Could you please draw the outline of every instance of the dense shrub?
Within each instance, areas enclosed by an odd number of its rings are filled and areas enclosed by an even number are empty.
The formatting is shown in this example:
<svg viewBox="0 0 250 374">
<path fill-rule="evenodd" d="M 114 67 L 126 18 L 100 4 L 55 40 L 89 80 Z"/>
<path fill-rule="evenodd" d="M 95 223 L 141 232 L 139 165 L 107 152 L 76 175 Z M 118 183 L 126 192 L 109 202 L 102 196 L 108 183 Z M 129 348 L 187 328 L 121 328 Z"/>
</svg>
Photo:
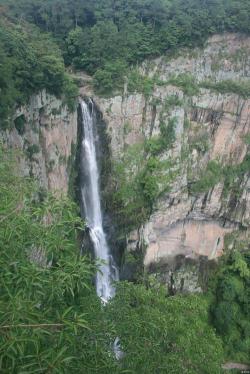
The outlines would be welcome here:
<svg viewBox="0 0 250 374">
<path fill-rule="evenodd" d="M 77 241 L 77 232 L 82 229 L 83 224 L 77 213 L 77 207 L 67 198 L 61 196 L 60 200 L 37 189 L 32 180 L 16 176 L 16 155 L 0 147 L 0 264 L 1 268 L 0 279 L 0 371 L 4 373 L 22 373 L 47 372 L 71 374 L 83 372 L 87 374 L 100 373 L 107 374 L 168 372 L 173 374 L 181 371 L 188 374 L 198 372 L 218 374 L 223 355 L 221 343 L 208 323 L 207 313 L 208 307 L 205 298 L 196 296 L 168 298 L 164 288 L 148 290 L 143 285 L 121 284 L 117 289 L 117 295 L 105 308 L 96 295 L 91 280 L 96 268 L 88 258 L 80 256 Z M 114 359 L 113 342 L 119 336 L 125 356 L 120 362 Z"/>
<path fill-rule="evenodd" d="M 224 257 L 219 268 L 218 273 L 214 281 L 214 288 L 213 286 L 214 298 L 211 306 L 212 320 L 218 332 L 222 336 L 225 346 L 226 354 L 229 359 L 249 363 L 250 351 L 250 323 L 249 319 L 250 311 L 250 259 L 249 252 L 240 250 L 235 250 Z"/>
<path fill-rule="evenodd" d="M 147 290 L 143 285 L 125 284 L 119 284 L 117 295 L 107 308 L 109 316 L 112 320 L 116 328 L 116 333 L 120 338 L 122 348 L 125 353 L 122 365 L 128 372 L 149 374 L 156 373 L 162 373 L 177 374 L 181 372 L 186 374 L 197 373 L 212 374 L 221 373 L 221 363 L 223 359 L 223 352 L 221 342 L 216 336 L 214 331 L 208 324 L 208 305 L 205 297 L 197 296 L 180 297 L 182 296 L 167 297 L 164 288 L 155 288 Z"/>
<path fill-rule="evenodd" d="M 34 27 L 27 24 L 15 25 L 3 18 L 0 23 L 0 54 L 1 58 L 0 71 L 0 117 L 1 121 L 0 125 L 2 128 L 10 125 L 11 121 L 9 121 L 15 107 L 27 103 L 31 94 L 36 93 L 43 89 L 54 95 L 65 97 L 66 103 L 69 103 L 70 109 L 73 109 L 75 98 L 78 92 L 76 86 L 65 72 L 64 63 L 59 49 L 49 35 L 42 33 Z M 18 118 L 19 124 L 15 123 L 19 128 L 20 122 Z"/>
<path fill-rule="evenodd" d="M 250 82 L 245 80 L 240 82 L 238 81 L 228 80 L 224 80 L 219 82 L 214 82 L 206 81 L 201 83 L 200 86 L 212 90 L 214 90 L 223 94 L 228 93 L 233 93 L 238 95 L 244 98 L 244 99 L 248 99 L 250 96 Z"/>
<path fill-rule="evenodd" d="M 109 81 L 113 78 L 113 87 L 116 77 L 111 78 L 109 70 L 106 66 L 121 61 L 125 64 L 135 64 L 153 56 L 175 51 L 182 46 L 190 47 L 203 44 L 208 37 L 216 32 L 237 31 L 249 33 L 250 29 L 250 6 L 248 0 L 218 0 L 212 1 L 190 0 L 179 0 L 169 1 L 157 0 L 153 1 L 145 0 L 118 0 L 114 2 L 109 0 L 97 0 L 87 3 L 83 0 L 74 1 L 70 0 L 35 0 L 18 0 L 1 0 L 7 6 L 6 11 L 13 19 L 18 19 L 20 14 L 28 21 L 34 23 L 44 31 L 50 31 L 55 36 L 63 50 L 65 60 L 68 65 L 72 64 L 78 69 L 82 69 L 92 74 L 98 71 L 96 78 L 104 81 L 107 85 L 107 93 L 110 89 Z M 188 94 L 192 95 L 195 87 L 188 88 L 187 82 L 179 82 L 185 85 Z M 99 82 L 96 88 L 100 88 Z M 104 92 L 104 85 L 101 90 Z M 120 82 L 121 77 L 117 77 Z"/>
</svg>

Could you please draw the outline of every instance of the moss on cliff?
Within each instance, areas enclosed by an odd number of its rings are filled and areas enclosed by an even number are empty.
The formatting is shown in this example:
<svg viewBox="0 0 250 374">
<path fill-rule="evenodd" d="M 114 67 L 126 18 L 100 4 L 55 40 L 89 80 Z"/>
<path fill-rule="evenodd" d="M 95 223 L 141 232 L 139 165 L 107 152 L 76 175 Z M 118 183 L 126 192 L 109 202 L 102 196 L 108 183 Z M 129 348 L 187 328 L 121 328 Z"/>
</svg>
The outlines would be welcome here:
<svg viewBox="0 0 250 374">
<path fill-rule="evenodd" d="M 221 165 L 217 162 L 213 160 L 208 162 L 206 170 L 203 171 L 201 177 L 197 181 L 193 182 L 190 183 L 190 189 L 191 193 L 195 194 L 201 192 L 207 192 L 223 179 L 223 169 Z"/>
<path fill-rule="evenodd" d="M 161 153 L 170 149 L 175 139 L 175 119 L 170 119 L 167 125 L 161 123 L 161 135 L 158 137 L 153 137 L 143 143 L 134 145 L 127 148 L 122 159 L 113 163 L 113 181 L 112 183 L 114 187 L 111 199 L 113 208 L 117 215 L 118 223 L 121 227 L 124 233 L 128 233 L 132 229 L 138 227 L 148 219 L 153 210 L 157 198 L 163 193 L 169 190 L 171 184 L 177 175 L 177 171 L 173 167 L 173 161 L 161 157 Z"/>
<path fill-rule="evenodd" d="M 246 99 L 250 98 L 250 81 L 244 80 L 239 81 L 229 80 L 223 80 L 219 82 L 217 82 L 205 81 L 201 83 L 200 82 L 200 87 L 206 88 L 220 93 L 223 94 L 231 93 L 236 94 L 245 99 Z"/>
<path fill-rule="evenodd" d="M 198 193 L 207 192 L 217 184 L 217 183 L 222 182 L 224 185 L 223 189 L 224 197 L 230 193 L 236 194 L 238 198 L 241 191 L 239 187 L 240 183 L 245 175 L 250 169 L 250 156 L 248 153 L 241 164 L 235 165 L 228 165 L 224 166 L 216 161 L 209 161 L 206 168 L 202 173 L 200 177 L 197 181 L 190 181 L 190 192 L 193 194 Z"/>
<path fill-rule="evenodd" d="M 185 95 L 189 96 L 193 96 L 198 94 L 199 92 L 199 87 L 194 77 L 190 74 L 186 73 L 182 73 L 182 74 L 172 76 L 166 83 L 169 84 L 171 84 L 175 86 L 180 87 Z"/>
</svg>

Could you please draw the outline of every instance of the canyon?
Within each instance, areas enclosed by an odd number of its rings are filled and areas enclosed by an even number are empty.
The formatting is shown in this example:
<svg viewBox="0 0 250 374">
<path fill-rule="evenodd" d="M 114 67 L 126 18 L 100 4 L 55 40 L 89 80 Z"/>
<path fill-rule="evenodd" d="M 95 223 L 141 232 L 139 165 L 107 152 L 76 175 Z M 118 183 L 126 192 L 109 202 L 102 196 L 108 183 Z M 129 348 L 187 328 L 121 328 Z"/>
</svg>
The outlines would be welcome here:
<svg viewBox="0 0 250 374">
<path fill-rule="evenodd" d="M 201 277 L 207 267 L 221 256 L 226 246 L 230 246 L 237 235 L 244 239 L 249 236 L 250 211 L 250 187 L 249 168 L 245 167 L 249 154 L 250 118 L 250 99 L 232 89 L 218 89 L 218 82 L 237 82 L 239 86 L 243 80 L 248 82 L 250 77 L 250 37 L 238 34 L 216 35 L 209 39 L 204 47 L 191 50 L 179 50 L 177 56 L 164 56 L 144 63 L 137 69 L 142 76 L 155 81 L 150 92 L 131 92 L 126 83 L 123 92 L 115 94 L 111 97 L 100 97 L 93 92 L 90 79 L 81 73 L 76 74 L 80 87 L 80 96 L 91 97 L 102 117 L 100 124 L 108 137 L 111 161 L 122 162 L 129 147 L 142 144 L 161 135 L 161 121 L 167 123 L 174 119 L 174 139 L 170 147 L 160 154 L 159 160 L 169 162 L 169 167 L 164 170 L 163 174 L 168 180 L 168 188 L 157 197 L 149 217 L 124 236 L 123 258 L 121 262 L 121 272 L 125 278 L 134 271 L 138 252 L 142 254 L 140 266 L 154 275 L 169 287 L 188 292 L 198 292 L 202 290 Z M 9 146 L 23 151 L 19 158 L 21 175 L 35 176 L 41 188 L 59 193 L 67 193 L 74 177 L 76 153 L 78 141 L 78 117 L 77 110 L 72 112 L 58 99 L 43 91 L 31 97 L 30 102 L 17 110 L 14 119 L 15 127 L 11 130 L 2 131 L 0 135 L 1 141 Z M 221 171 L 230 166 L 236 170 L 232 177 L 213 171 L 218 165 Z M 110 169 L 106 195 L 112 194 L 112 171 Z M 200 181 L 206 181 L 205 187 Z M 108 212 L 115 216 L 116 212 Z"/>
</svg>

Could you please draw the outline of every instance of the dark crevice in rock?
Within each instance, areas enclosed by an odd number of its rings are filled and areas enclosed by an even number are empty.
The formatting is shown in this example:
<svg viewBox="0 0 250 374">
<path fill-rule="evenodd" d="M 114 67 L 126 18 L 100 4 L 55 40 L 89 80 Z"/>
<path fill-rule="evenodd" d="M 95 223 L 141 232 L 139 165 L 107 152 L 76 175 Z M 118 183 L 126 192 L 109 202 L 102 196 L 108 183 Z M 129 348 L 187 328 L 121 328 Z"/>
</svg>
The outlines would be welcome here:
<svg viewBox="0 0 250 374">
<path fill-rule="evenodd" d="M 156 105 L 152 105 L 151 113 L 151 117 L 150 132 L 150 136 L 151 138 L 154 129 L 156 116 L 157 112 L 156 107 Z"/>
<path fill-rule="evenodd" d="M 142 121 L 141 126 L 143 135 L 145 136 L 145 129 L 146 117 L 148 104 L 148 100 L 149 99 L 145 98 L 145 104 L 143 108 L 142 119 Z"/>
<path fill-rule="evenodd" d="M 202 201 L 201 211 L 204 211 L 207 205 L 208 200 L 210 195 L 210 192 L 207 192 L 204 197 Z"/>
</svg>

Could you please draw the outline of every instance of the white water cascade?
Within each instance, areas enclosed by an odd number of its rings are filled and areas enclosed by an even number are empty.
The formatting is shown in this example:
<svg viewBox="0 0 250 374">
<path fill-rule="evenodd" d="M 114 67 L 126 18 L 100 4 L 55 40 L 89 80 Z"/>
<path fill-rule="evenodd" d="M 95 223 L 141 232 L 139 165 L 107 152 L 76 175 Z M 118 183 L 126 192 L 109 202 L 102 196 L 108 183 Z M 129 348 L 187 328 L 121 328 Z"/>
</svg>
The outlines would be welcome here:
<svg viewBox="0 0 250 374">
<path fill-rule="evenodd" d="M 90 231 L 90 237 L 94 247 L 95 255 L 96 259 L 100 260 L 99 270 L 96 275 L 96 288 L 97 294 L 101 299 L 105 303 L 115 295 L 115 289 L 113 283 L 118 278 L 117 271 L 112 259 L 103 228 L 103 221 L 101 207 L 99 185 L 99 175 L 96 152 L 97 141 L 94 132 L 93 110 L 94 106 L 90 99 L 89 105 L 84 101 L 82 99 L 80 103 L 82 115 L 82 129 L 83 137 L 81 145 L 81 167 L 84 178 L 84 182 L 81 188 L 81 192 L 87 224 Z"/>
</svg>

